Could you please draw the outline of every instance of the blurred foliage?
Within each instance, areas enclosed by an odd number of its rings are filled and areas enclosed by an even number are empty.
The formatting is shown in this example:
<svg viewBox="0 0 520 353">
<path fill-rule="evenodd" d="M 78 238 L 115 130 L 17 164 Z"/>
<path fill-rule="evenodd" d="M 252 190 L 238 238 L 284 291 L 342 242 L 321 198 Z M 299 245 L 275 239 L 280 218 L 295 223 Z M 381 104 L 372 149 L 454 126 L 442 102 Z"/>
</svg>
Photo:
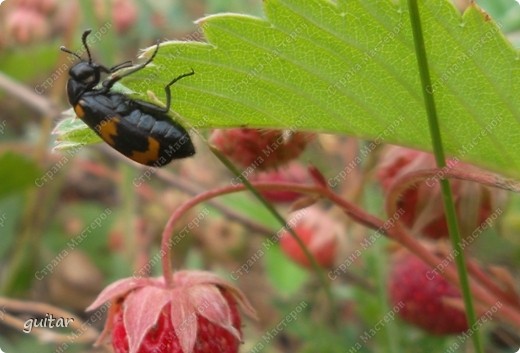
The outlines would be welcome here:
<svg viewBox="0 0 520 353">
<path fill-rule="evenodd" d="M 8 32 L 6 17 L 19 0 L 6 0 L 0 7 L 0 69 L 3 74 L 58 108 L 50 115 L 45 114 L 12 91 L 0 87 L 0 239 L 0 285 L 2 296 L 60 304 L 55 293 L 49 290 L 58 276 L 51 274 L 38 281 L 33 274 L 43 269 L 86 229 L 89 233 L 75 248 L 87 256 L 90 265 L 102 274 L 104 285 L 134 272 L 138 266 L 135 259 L 157 254 L 160 235 L 170 213 L 189 196 L 153 175 L 147 177 L 142 171 L 126 172 L 122 162 L 113 158 L 99 146 L 75 149 L 63 153 L 51 152 L 54 142 L 50 132 L 55 129 L 63 136 L 76 140 L 86 139 L 81 121 L 66 120 L 59 125 L 61 111 L 68 109 L 64 88 L 67 71 L 62 66 L 71 63 L 65 54 L 57 50 L 61 44 L 75 51 L 81 47 L 80 36 L 85 28 L 99 28 L 108 22 L 111 27 L 93 47 L 93 57 L 108 65 L 137 58 L 138 52 L 158 39 L 204 41 L 203 36 L 194 23 L 196 19 L 213 13 L 234 12 L 263 17 L 261 0 L 134 1 L 136 17 L 124 31 L 117 32 L 113 10 L 109 9 L 111 1 L 76 1 L 58 0 L 40 29 L 28 42 L 15 42 L 21 32 Z M 348 270 L 373 286 L 369 291 L 343 278 L 333 284 L 337 303 L 337 324 L 327 320 L 327 304 L 313 274 L 290 262 L 275 245 L 261 260 L 267 284 L 274 288 L 275 298 L 266 298 L 270 308 L 276 309 L 277 317 L 260 329 L 252 322 L 247 322 L 245 347 L 265 346 L 259 352 L 316 352 L 345 353 L 390 310 L 384 299 L 388 243 L 384 242 L 365 251 L 361 261 Z M 488 230 L 476 243 L 472 251 L 483 262 L 496 263 L 517 269 L 520 264 L 520 197 L 513 196 L 501 227 Z M 392 352 L 393 346 L 400 352 L 440 352 L 448 349 L 456 338 L 442 338 L 431 336 L 395 319 L 356 352 Z M 197 139 L 197 161 L 176 162 L 167 170 L 205 190 L 230 181 L 230 175 L 207 153 L 201 140 Z M 210 258 L 199 234 L 195 231 L 176 248 L 175 259 L 181 259 L 178 267 L 201 268 L 217 268 L 225 274 L 235 269 L 247 255 L 234 253 L 238 246 L 232 242 L 233 252 L 222 260 Z M 316 164 L 327 175 L 334 175 L 348 163 L 344 136 L 324 136 L 301 160 Z M 219 198 L 220 202 L 242 216 L 277 232 L 278 226 L 267 211 L 246 193 Z M 0 312 L 0 348 L 6 352 L 55 352 L 55 347 L 3 325 Z M 514 0 L 479 0 L 479 4 L 488 11 L 511 39 L 520 28 L 520 8 Z M 382 214 L 381 190 L 370 180 L 373 166 L 369 157 L 360 164 L 359 170 L 367 180 L 357 200 L 370 212 Z M 309 304 L 285 330 L 267 342 L 264 334 L 303 301 Z M 226 218 L 217 208 L 213 208 L 201 231 L 213 234 L 214 221 Z M 73 287 L 72 301 L 91 300 L 93 296 L 82 288 Z M 360 230 L 346 220 L 349 241 L 355 241 Z M 93 352 L 90 345 L 71 345 L 66 352 Z M 88 283 L 95 275 L 78 270 L 76 280 Z M 83 309 L 68 303 L 62 307 L 84 316 Z M 237 238 L 250 241 L 255 237 L 246 229 Z M 112 213 L 97 226 L 91 226 L 108 209 Z M 159 274 L 159 265 L 155 264 L 151 273 Z M 357 191 L 337 190 L 354 196 Z M 52 271 L 62 272 L 64 266 L 58 266 Z M 42 92 L 36 90 L 49 80 Z M 61 274 L 64 283 L 70 274 Z M 288 207 L 281 207 L 283 213 L 289 213 Z M 137 183 L 144 176 L 144 186 Z"/>
</svg>

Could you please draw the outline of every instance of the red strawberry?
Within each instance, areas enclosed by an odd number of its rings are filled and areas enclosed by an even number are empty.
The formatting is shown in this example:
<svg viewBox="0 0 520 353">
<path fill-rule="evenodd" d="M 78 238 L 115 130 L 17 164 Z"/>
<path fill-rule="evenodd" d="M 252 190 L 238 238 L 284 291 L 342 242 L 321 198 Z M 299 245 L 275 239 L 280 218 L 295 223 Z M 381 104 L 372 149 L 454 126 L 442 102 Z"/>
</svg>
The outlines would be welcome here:
<svg viewBox="0 0 520 353">
<path fill-rule="evenodd" d="M 315 206 L 311 206 L 292 213 L 288 219 L 288 223 L 300 238 L 319 265 L 325 268 L 330 268 L 334 265 L 337 250 L 339 243 L 339 238 L 341 231 L 341 227 L 326 213 Z M 307 268 L 312 267 L 309 260 L 292 235 L 286 229 L 282 234 L 280 240 L 281 247 L 287 256 L 300 265 Z"/>
<path fill-rule="evenodd" d="M 93 310 L 109 300 L 112 304 L 105 328 L 97 344 L 107 335 L 111 333 L 114 352 L 119 353 L 212 353 L 216 352 L 229 353 L 237 353 L 241 339 L 241 319 L 238 312 L 238 305 L 249 315 L 254 317 L 254 310 L 241 292 L 212 273 L 198 271 L 178 271 L 173 276 L 173 285 L 169 288 L 162 278 L 128 278 L 115 282 L 104 290 L 87 310 Z"/>
<path fill-rule="evenodd" d="M 310 180 L 308 170 L 303 166 L 296 162 L 291 162 L 291 163 L 278 169 L 263 171 L 252 176 L 250 181 L 271 182 L 290 182 L 303 184 Z M 294 201 L 299 198 L 302 194 L 292 191 L 261 191 L 261 194 L 269 201 L 277 203 L 289 203 Z"/>
<path fill-rule="evenodd" d="M 236 128 L 232 129 L 218 129 L 213 131 L 209 140 L 213 144 L 225 155 L 240 166 L 260 170 L 264 170 L 282 165 L 293 159 L 298 157 L 303 151 L 308 143 L 314 136 L 313 134 L 292 131 L 242 128 Z"/>
<path fill-rule="evenodd" d="M 435 239 L 445 237 L 449 234 L 444 212 L 439 184 L 436 180 L 431 179 L 408 189 L 401 196 L 398 207 L 405 211 L 400 220 L 414 232 Z M 464 236 L 468 236 L 481 224 L 499 207 L 503 204 L 507 194 L 504 190 L 492 189 L 473 182 L 451 179 L 451 184 L 461 232 Z M 378 171 L 378 179 L 384 191 L 388 192 L 403 175 L 420 170 L 436 168 L 434 156 L 430 153 L 394 146 L 390 146 L 382 156 Z M 447 160 L 447 168 L 453 168 L 479 171 L 476 167 L 461 162 L 457 160 Z"/>
<path fill-rule="evenodd" d="M 434 271 L 420 259 L 411 253 L 402 251 L 396 254 L 395 260 L 389 274 L 388 285 L 389 299 L 394 307 L 399 308 L 398 315 L 404 320 L 423 329 L 431 334 L 442 335 L 460 333 L 468 329 L 465 313 L 447 302 L 455 300 L 463 301 L 459 290 Z"/>
</svg>

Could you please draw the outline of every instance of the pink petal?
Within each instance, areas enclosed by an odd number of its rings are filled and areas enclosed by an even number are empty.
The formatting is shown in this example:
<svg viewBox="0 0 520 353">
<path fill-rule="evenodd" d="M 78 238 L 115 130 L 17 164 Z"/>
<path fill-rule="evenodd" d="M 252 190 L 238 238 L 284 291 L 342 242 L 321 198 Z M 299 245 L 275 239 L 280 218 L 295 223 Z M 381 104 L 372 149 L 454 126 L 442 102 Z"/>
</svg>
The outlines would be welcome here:
<svg viewBox="0 0 520 353">
<path fill-rule="evenodd" d="M 198 285 L 187 289 L 192 306 L 196 309 L 199 315 L 206 318 L 210 322 L 227 330 L 234 335 L 240 340 L 241 336 L 238 330 L 233 326 L 231 312 L 228 302 L 217 287 L 211 284 L 209 285 Z"/>
<path fill-rule="evenodd" d="M 129 353 L 137 353 L 144 338 L 148 332 L 156 323 L 163 308 L 171 299 L 168 291 L 164 288 L 153 286 L 147 286 L 136 290 L 128 295 L 124 302 L 124 312 L 123 317 L 129 343 Z"/>
<path fill-rule="evenodd" d="M 132 277 L 119 280 L 113 283 L 108 286 L 100 293 L 96 299 L 85 311 L 90 311 L 95 309 L 99 307 L 104 303 L 108 301 L 116 299 L 123 296 L 130 291 L 136 288 L 142 287 L 146 285 L 150 284 L 151 280 L 148 278 L 134 278 Z"/>
<path fill-rule="evenodd" d="M 184 288 L 179 288 L 171 291 L 171 318 L 175 333 L 178 338 L 183 353 L 193 353 L 194 348 L 198 332 L 197 313 L 196 309 L 190 304 L 189 298 L 186 294 Z"/>
<path fill-rule="evenodd" d="M 212 285 L 199 285 L 186 289 L 190 299 L 191 305 L 197 310 L 198 314 L 208 319 L 209 321 L 219 325 L 224 322 L 227 324 L 231 322 L 231 312 L 228 303 L 216 286 Z"/>
<path fill-rule="evenodd" d="M 223 285 L 223 289 L 229 292 L 236 301 L 242 311 L 249 317 L 255 320 L 258 320 L 258 315 L 257 317 L 256 311 L 243 292 L 239 289 L 229 284 L 224 286 Z"/>
<path fill-rule="evenodd" d="M 109 308 L 108 314 L 106 319 L 103 331 L 101 333 L 98 338 L 94 343 L 94 347 L 97 347 L 101 345 L 101 344 L 106 338 L 110 333 L 112 331 L 114 320 L 113 318 L 116 312 L 118 311 L 121 304 L 117 303 L 109 303 L 111 304 Z"/>
<path fill-rule="evenodd" d="M 174 281 L 176 285 L 181 286 L 191 286 L 201 284 L 207 284 L 224 285 L 228 283 L 220 277 L 215 274 L 206 271 L 186 270 L 181 271 L 177 271 L 174 275 Z"/>
<path fill-rule="evenodd" d="M 199 271 L 185 270 L 183 271 L 177 271 L 174 275 L 174 282 L 179 285 L 192 286 L 200 284 L 205 285 L 211 284 L 220 287 L 229 292 L 236 300 L 241 310 L 248 316 L 253 319 L 258 320 L 255 310 L 241 290 L 240 290 L 225 280 L 215 274 L 204 271 Z"/>
</svg>

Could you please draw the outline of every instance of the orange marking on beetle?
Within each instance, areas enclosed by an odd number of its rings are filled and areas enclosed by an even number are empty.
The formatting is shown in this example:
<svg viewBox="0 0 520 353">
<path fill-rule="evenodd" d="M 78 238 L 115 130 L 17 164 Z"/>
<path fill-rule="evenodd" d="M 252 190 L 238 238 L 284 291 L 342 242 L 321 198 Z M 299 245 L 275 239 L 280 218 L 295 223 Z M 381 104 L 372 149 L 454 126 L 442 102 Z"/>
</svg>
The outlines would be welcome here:
<svg viewBox="0 0 520 353">
<path fill-rule="evenodd" d="M 99 133 L 103 140 L 107 142 L 109 145 L 113 146 L 115 145 L 115 141 L 113 140 L 113 136 L 117 136 L 117 127 L 120 122 L 120 121 L 119 117 L 112 117 L 105 120 L 103 120 L 100 124 L 96 126 L 96 129 Z"/>
<path fill-rule="evenodd" d="M 149 136 L 148 139 L 148 146 L 147 150 L 143 152 L 137 151 L 132 151 L 132 154 L 128 157 L 135 161 L 142 164 L 149 164 L 158 160 L 159 158 L 159 153 L 160 145 L 158 141 L 154 138 Z"/>
<path fill-rule="evenodd" d="M 82 101 L 80 101 L 74 106 L 74 110 L 77 116 L 77 117 L 82 118 L 85 116 L 85 113 L 81 104 L 85 102 Z"/>
</svg>

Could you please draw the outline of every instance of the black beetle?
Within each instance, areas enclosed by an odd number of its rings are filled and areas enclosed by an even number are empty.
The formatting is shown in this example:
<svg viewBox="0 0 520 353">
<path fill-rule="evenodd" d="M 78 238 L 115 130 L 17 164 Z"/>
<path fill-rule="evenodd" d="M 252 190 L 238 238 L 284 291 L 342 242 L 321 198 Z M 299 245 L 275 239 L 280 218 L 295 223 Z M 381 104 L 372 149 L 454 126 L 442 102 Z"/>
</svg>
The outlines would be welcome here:
<svg viewBox="0 0 520 353">
<path fill-rule="evenodd" d="M 181 125 L 168 116 L 171 102 L 170 86 L 181 79 L 194 74 L 193 69 L 189 72 L 175 78 L 165 86 L 166 104 L 164 108 L 150 103 L 133 99 L 124 94 L 111 91 L 112 86 L 122 78 L 142 69 L 152 62 L 159 49 L 159 42 L 151 57 L 145 62 L 120 75 L 114 74 L 119 69 L 132 67 L 132 61 L 127 61 L 109 68 L 97 63 L 93 62 L 87 42 L 87 36 L 91 33 L 90 29 L 83 32 L 82 42 L 88 56 L 88 61 L 83 59 L 77 54 L 61 46 L 61 50 L 78 58 L 80 62 L 71 67 L 67 84 L 68 99 L 78 117 L 100 136 L 107 144 L 127 157 L 141 164 L 159 167 L 166 165 L 173 160 L 191 156 L 196 152 L 188 132 Z M 101 87 L 96 88 L 100 81 L 102 73 L 113 74 L 110 78 L 102 81 Z"/>
</svg>

